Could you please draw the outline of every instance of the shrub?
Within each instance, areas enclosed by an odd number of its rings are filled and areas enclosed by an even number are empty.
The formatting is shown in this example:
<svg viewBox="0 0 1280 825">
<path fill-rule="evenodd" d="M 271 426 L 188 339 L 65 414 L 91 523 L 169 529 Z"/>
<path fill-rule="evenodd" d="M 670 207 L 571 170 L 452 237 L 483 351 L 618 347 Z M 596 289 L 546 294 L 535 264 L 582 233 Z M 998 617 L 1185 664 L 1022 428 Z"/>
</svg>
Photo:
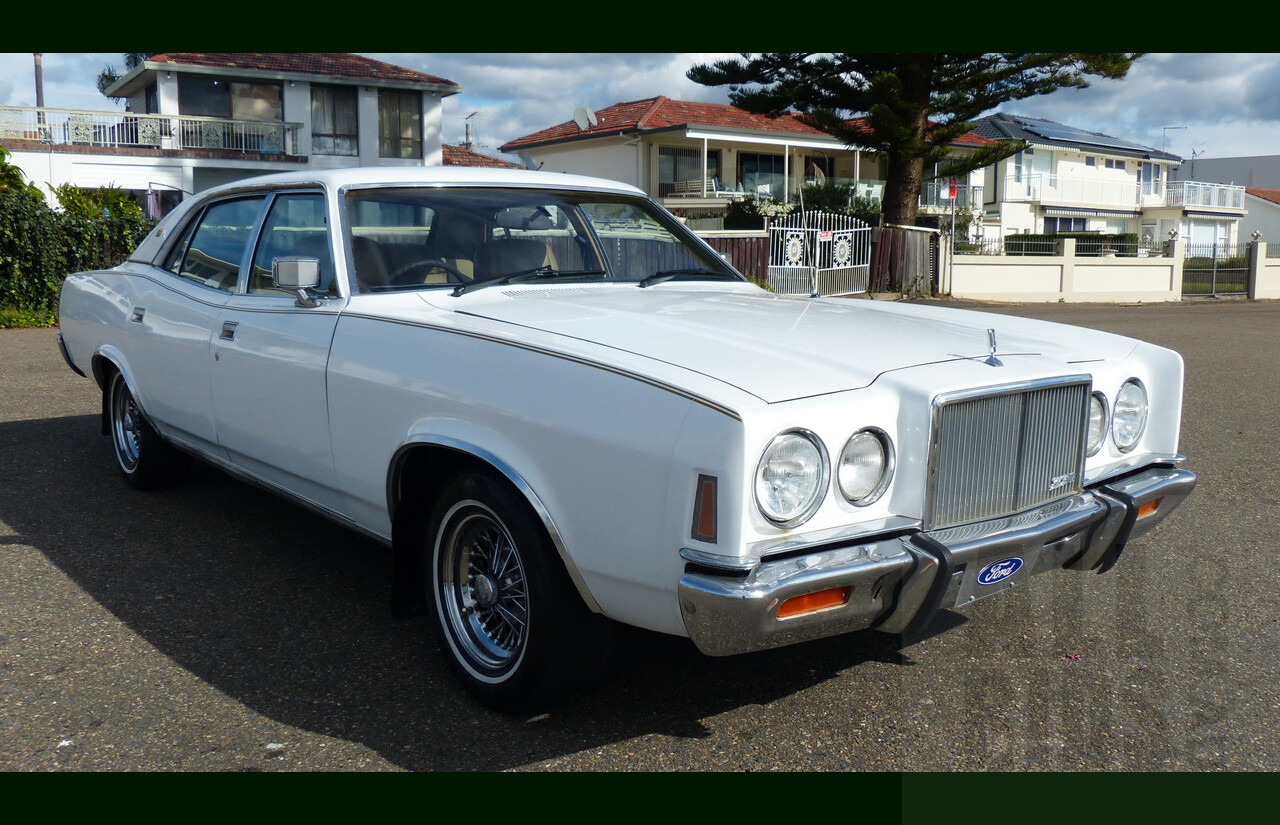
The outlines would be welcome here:
<svg viewBox="0 0 1280 825">
<path fill-rule="evenodd" d="M 103 217 L 123 217 L 133 219 L 142 219 L 144 214 L 141 205 L 127 192 L 115 186 L 108 186 L 95 189 L 83 189 L 68 183 L 54 188 L 54 192 L 65 213 L 81 218 L 92 219 Z"/>
<path fill-rule="evenodd" d="M 103 210 L 95 217 L 83 217 L 70 211 L 56 212 L 43 202 L 19 192 L 0 192 L 0 308 L 14 310 L 8 316 L 12 326 L 13 319 L 56 312 L 62 281 L 70 273 L 113 266 L 123 261 L 151 229 L 155 222 L 140 215 L 129 215 L 127 209 Z"/>
</svg>

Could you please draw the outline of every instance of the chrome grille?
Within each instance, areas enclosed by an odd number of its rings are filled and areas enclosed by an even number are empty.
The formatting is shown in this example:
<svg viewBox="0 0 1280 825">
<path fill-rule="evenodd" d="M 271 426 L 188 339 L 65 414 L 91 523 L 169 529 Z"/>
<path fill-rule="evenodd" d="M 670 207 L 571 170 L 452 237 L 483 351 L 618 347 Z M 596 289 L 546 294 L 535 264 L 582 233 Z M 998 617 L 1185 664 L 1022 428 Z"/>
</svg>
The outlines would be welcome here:
<svg viewBox="0 0 1280 825">
<path fill-rule="evenodd" d="M 936 529 L 1010 515 L 1080 492 L 1091 381 L 1088 376 L 1075 376 L 1064 379 L 943 395 L 935 399 L 929 465 L 929 483 L 925 517 L 925 529 Z"/>
</svg>

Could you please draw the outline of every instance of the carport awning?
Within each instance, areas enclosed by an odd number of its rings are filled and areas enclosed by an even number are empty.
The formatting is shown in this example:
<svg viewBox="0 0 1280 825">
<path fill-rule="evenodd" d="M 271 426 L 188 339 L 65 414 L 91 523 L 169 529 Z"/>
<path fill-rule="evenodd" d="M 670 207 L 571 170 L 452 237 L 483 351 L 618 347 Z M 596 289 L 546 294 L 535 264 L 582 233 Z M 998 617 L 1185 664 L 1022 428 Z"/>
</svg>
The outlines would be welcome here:
<svg viewBox="0 0 1280 825">
<path fill-rule="evenodd" d="M 1051 208 L 1045 208 L 1044 213 L 1046 217 L 1123 217 L 1130 218 L 1140 215 L 1140 210 L 1108 210 L 1084 208 L 1055 207 Z"/>
</svg>

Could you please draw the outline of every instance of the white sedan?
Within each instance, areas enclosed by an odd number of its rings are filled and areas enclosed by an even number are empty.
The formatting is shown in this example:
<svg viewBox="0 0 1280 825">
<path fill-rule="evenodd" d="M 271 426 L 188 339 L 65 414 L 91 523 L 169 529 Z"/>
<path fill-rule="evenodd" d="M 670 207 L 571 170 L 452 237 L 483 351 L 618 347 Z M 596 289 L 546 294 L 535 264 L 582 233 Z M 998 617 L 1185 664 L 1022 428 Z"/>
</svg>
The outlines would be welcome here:
<svg viewBox="0 0 1280 825">
<path fill-rule="evenodd" d="M 1162 521 L 1195 486 L 1178 450 L 1183 375 L 1180 355 L 1139 341 L 1060 325 L 902 303 L 780 296 L 750 282 L 657 204 L 629 185 L 567 175 L 512 171 L 396 168 L 294 173 L 252 179 L 203 192 L 166 217 L 121 266 L 68 276 L 62 293 L 60 344 L 70 367 L 102 387 L 104 426 L 123 477 L 138 488 L 171 483 L 192 455 L 393 546 L 396 615 L 427 611 L 453 668 L 471 693 L 497 708 L 526 710 L 571 696 L 600 673 L 618 622 L 688 638 L 708 655 L 730 655 L 868 628 L 913 637 L 942 609 L 960 608 L 1052 570 L 1106 571 L 1131 541 Z"/>
</svg>

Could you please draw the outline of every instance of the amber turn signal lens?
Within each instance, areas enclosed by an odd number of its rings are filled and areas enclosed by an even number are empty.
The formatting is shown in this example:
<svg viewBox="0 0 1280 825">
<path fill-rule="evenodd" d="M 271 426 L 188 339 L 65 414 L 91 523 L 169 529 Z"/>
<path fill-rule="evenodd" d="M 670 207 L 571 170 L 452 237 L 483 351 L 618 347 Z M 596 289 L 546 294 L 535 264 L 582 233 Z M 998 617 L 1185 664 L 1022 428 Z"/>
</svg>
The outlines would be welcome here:
<svg viewBox="0 0 1280 825">
<path fill-rule="evenodd" d="M 1162 498 L 1158 498 L 1140 505 L 1137 512 L 1137 519 L 1141 519 L 1155 513 L 1162 501 Z"/>
<path fill-rule="evenodd" d="M 839 587 L 790 598 L 778 608 L 777 619 L 784 619 L 841 606 L 848 601 L 851 588 L 847 587 Z"/>
</svg>

